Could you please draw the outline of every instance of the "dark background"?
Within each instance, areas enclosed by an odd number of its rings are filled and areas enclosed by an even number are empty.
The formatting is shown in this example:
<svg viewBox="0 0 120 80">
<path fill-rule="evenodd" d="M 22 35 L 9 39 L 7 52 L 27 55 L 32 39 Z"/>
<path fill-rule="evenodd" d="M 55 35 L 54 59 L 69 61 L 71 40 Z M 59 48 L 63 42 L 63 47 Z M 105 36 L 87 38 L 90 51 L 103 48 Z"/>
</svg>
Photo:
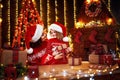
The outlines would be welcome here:
<svg viewBox="0 0 120 80">
<path fill-rule="evenodd" d="M 3 41 L 2 45 L 3 44 L 8 41 L 8 37 L 7 33 L 8 35 L 7 29 L 8 31 L 8 11 L 7 13 L 8 6 L 8 0 L 0 0 L 3 5 L 2 14 L 2 20 L 3 18 L 2 25 L 2 36 L 5 36 L 3 37 L 2 38 L 2 43 Z M 16 16 L 15 11 L 16 6 L 15 3 L 16 5 L 16 0 L 10 0 L 10 7 L 11 5 L 10 12 L 10 28 L 11 34 L 10 32 L 11 38 L 10 36 L 11 42 L 12 43 L 14 33 L 16 24 L 15 23 L 16 20 L 15 19 Z M 70 29 L 74 27 L 73 9 L 73 1 L 75 0 L 66 0 L 67 4 L 67 16 L 66 14 L 67 20 L 67 26 L 66 26 L 68 31 L 68 33 Z M 111 1 L 110 5 L 111 3 L 111 14 L 114 18 L 119 26 L 120 24 L 120 0 L 111 0 L 110 3 Z M 64 10 L 63 4 L 64 0 L 57 0 L 58 2 L 58 13 L 59 13 L 58 15 L 59 19 L 58 21 L 63 24 L 64 24 L 63 16 Z M 50 5 L 51 9 L 49 10 L 51 11 L 50 18 L 51 16 L 50 20 L 51 19 L 50 23 L 54 23 L 55 21 L 55 11 L 54 13 L 55 6 L 54 4 L 55 0 L 50 0 Z M 43 6 L 42 6 L 44 10 L 43 11 L 43 17 L 44 15 L 43 21 L 45 25 L 46 28 L 47 26 L 47 5 L 46 7 L 47 3 L 47 0 L 43 0 Z M 78 19 L 79 17 L 78 18 L 80 11 L 81 13 L 81 8 L 84 3 L 85 0 L 76 0 L 77 4 L 76 5 L 76 14 Z M 36 2 L 36 7 L 39 13 L 40 11 L 39 12 L 40 8 L 40 0 L 35 0 Z M 18 15 L 20 11 L 22 7 L 21 7 L 22 5 L 21 4 L 22 0 L 18 0 Z M 103 1 L 106 5 L 107 7 L 108 1 L 108 0 L 100 0 Z"/>
</svg>

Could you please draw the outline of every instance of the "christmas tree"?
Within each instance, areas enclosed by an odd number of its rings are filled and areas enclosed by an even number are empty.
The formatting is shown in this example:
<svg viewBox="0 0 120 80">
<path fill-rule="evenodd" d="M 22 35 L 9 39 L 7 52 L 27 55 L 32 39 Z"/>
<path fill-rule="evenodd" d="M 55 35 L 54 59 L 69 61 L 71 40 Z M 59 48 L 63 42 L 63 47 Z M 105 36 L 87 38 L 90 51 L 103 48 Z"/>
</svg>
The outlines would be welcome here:
<svg viewBox="0 0 120 80">
<path fill-rule="evenodd" d="M 33 1 L 31 0 L 23 0 L 22 3 L 22 7 L 20 13 L 18 17 L 18 22 L 16 27 L 15 28 L 14 36 L 13 39 L 12 48 L 16 48 L 22 50 L 26 49 L 25 48 L 25 34 L 27 27 L 29 27 L 33 25 L 39 24 L 43 24 L 43 23 L 37 10 L 35 7 L 35 5 Z"/>
</svg>

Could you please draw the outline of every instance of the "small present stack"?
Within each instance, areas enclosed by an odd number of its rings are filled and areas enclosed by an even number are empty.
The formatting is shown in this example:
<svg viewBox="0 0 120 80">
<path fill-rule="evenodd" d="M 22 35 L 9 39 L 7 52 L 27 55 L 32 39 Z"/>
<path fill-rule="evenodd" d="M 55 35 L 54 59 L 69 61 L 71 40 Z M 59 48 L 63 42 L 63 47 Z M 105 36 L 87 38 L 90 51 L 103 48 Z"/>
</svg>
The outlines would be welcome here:
<svg viewBox="0 0 120 80">
<path fill-rule="evenodd" d="M 93 46 L 92 44 L 91 53 L 89 56 L 89 62 L 92 63 L 97 64 L 101 64 L 112 65 L 114 63 L 112 54 L 109 54 L 108 51 L 107 46 L 103 44 L 97 44 L 99 45 L 95 45 Z"/>
</svg>

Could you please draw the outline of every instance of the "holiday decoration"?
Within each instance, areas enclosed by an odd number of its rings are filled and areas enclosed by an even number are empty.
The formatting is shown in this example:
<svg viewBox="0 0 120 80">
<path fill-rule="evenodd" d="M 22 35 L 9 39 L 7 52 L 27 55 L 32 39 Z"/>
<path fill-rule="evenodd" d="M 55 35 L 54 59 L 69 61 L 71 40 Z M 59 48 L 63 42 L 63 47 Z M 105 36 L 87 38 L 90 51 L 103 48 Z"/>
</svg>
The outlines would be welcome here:
<svg viewBox="0 0 120 80">
<path fill-rule="evenodd" d="M 27 73 L 29 78 L 38 78 L 39 76 L 39 71 L 38 66 L 28 66 L 28 72 Z"/>
<path fill-rule="evenodd" d="M 13 64 L 22 63 L 22 65 L 26 65 L 27 57 L 27 52 L 25 51 L 11 50 L 3 50 L 1 58 L 1 63 L 4 65 L 10 64 L 13 63 Z M 9 60 L 8 61 L 8 59 L 9 59 Z"/>
<path fill-rule="evenodd" d="M 78 57 L 79 58 L 75 57 L 69 57 L 68 60 L 68 64 L 71 66 L 76 66 L 81 65 L 82 61 L 82 58 Z"/>
<path fill-rule="evenodd" d="M 18 22 L 16 27 L 15 28 L 14 36 L 13 39 L 12 48 L 22 50 L 24 50 L 26 46 L 25 45 L 25 33 L 28 27 L 35 26 L 37 24 L 43 24 L 43 23 L 36 8 L 35 7 L 34 2 L 31 0 L 22 0 L 22 7 L 20 13 L 18 17 Z"/>
<path fill-rule="evenodd" d="M 15 80 L 19 77 L 25 76 L 27 72 L 27 68 L 25 65 L 24 67 L 22 63 L 18 63 L 16 64 L 9 64 L 5 65 L 1 64 L 0 67 L 0 79 L 10 80 L 12 80 L 10 79 Z"/>
<path fill-rule="evenodd" d="M 95 44 L 97 43 L 96 37 L 98 33 L 96 30 L 92 30 L 89 37 L 89 41 L 90 41 Z"/>
<path fill-rule="evenodd" d="M 107 42 L 111 43 L 115 42 L 114 41 L 111 36 L 112 35 L 114 31 L 110 28 L 108 28 L 104 38 Z"/>
<path fill-rule="evenodd" d="M 81 43 L 81 38 L 82 34 L 79 30 L 74 36 L 75 36 L 74 41 L 79 44 Z"/>
<path fill-rule="evenodd" d="M 10 65 L 8 65 L 5 69 L 5 75 L 7 76 L 5 76 L 7 79 L 11 79 L 16 80 L 17 76 L 17 72 L 15 67 Z"/>
<path fill-rule="evenodd" d="M 91 1 L 86 3 L 85 11 L 86 15 L 90 17 L 94 17 L 98 16 L 101 11 L 101 6 L 102 6 L 100 1 L 99 0 L 95 1 L 93 0 Z"/>
</svg>

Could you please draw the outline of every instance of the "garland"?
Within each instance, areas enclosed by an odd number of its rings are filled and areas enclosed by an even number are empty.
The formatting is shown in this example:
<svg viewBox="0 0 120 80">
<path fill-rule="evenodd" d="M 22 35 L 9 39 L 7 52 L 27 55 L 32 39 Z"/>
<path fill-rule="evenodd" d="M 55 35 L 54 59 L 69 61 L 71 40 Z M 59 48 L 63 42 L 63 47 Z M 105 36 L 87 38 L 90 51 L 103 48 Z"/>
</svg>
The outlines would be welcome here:
<svg viewBox="0 0 120 80">
<path fill-rule="evenodd" d="M 100 1 L 94 2 L 96 1 L 93 1 L 88 4 L 86 4 L 85 11 L 86 15 L 90 17 L 94 17 L 98 16 L 98 15 L 101 11 L 101 2 Z"/>
</svg>

